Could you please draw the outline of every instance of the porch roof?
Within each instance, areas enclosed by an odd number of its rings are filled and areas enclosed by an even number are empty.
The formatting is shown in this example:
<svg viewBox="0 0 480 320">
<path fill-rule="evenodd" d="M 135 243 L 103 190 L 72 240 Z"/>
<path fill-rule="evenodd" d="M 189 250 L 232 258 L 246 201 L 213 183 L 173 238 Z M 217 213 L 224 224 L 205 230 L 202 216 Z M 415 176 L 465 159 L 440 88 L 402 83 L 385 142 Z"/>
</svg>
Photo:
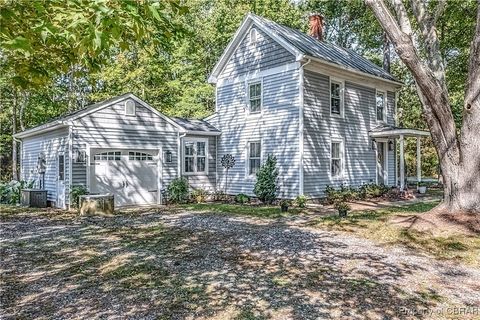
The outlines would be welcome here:
<svg viewBox="0 0 480 320">
<path fill-rule="evenodd" d="M 397 138 L 401 136 L 408 137 L 426 137 L 430 136 L 430 132 L 422 130 L 416 129 L 399 127 L 383 124 L 376 127 L 369 131 L 370 137 L 375 138 Z"/>
</svg>

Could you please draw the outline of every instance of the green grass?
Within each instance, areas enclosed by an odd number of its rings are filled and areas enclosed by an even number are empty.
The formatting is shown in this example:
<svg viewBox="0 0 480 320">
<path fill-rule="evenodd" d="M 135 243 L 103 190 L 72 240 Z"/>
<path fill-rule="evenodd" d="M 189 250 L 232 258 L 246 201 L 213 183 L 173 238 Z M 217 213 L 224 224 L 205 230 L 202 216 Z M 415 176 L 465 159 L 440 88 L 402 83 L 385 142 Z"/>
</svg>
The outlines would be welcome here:
<svg viewBox="0 0 480 320">
<path fill-rule="evenodd" d="M 310 224 L 316 227 L 331 230 L 352 233 L 378 242 L 387 245 L 401 245 L 420 252 L 428 254 L 440 259 L 449 259 L 463 262 L 470 265 L 480 266 L 480 237 L 461 234 L 457 234 L 445 236 L 433 235 L 429 233 L 406 228 L 402 226 L 398 226 L 390 222 L 391 217 L 398 214 L 414 216 L 421 213 L 426 212 L 436 206 L 439 202 L 421 202 L 404 206 L 393 206 L 376 210 L 367 210 L 350 212 L 347 217 L 342 219 L 336 215 L 331 215 L 320 218 Z"/>
<path fill-rule="evenodd" d="M 280 206 L 270 206 L 252 205 L 248 205 L 216 203 L 201 203 L 199 204 L 189 204 L 179 205 L 178 207 L 188 210 L 195 211 L 214 213 L 222 214 L 243 215 L 254 217 L 265 218 L 273 218 L 286 217 L 299 214 L 304 210 L 297 208 L 289 208 L 288 212 L 281 212 Z"/>
</svg>

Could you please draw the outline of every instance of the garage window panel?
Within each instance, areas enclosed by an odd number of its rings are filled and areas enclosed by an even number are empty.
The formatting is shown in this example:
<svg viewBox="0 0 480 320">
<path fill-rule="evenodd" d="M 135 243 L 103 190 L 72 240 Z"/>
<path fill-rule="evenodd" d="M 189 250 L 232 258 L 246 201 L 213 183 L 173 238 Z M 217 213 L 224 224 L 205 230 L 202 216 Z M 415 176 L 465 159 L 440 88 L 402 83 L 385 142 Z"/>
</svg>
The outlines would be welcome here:
<svg viewBox="0 0 480 320">
<path fill-rule="evenodd" d="M 151 154 L 140 152 L 136 152 L 130 151 L 129 154 L 129 160 L 132 161 L 153 161 L 153 155 Z"/>
</svg>

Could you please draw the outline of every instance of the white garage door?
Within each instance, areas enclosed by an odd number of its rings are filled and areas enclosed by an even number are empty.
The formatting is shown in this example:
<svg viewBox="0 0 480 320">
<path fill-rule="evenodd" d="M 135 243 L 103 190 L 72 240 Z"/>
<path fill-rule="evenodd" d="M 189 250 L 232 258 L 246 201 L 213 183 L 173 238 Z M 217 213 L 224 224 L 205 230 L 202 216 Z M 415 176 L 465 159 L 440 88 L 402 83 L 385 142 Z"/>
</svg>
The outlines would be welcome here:
<svg viewBox="0 0 480 320">
<path fill-rule="evenodd" d="M 90 170 L 91 192 L 101 194 L 109 193 L 114 195 L 116 206 L 151 204 L 156 204 L 158 196 L 158 172 L 157 167 L 158 161 L 158 151 L 148 150 L 129 150 L 97 149 L 92 154 L 92 160 Z"/>
</svg>

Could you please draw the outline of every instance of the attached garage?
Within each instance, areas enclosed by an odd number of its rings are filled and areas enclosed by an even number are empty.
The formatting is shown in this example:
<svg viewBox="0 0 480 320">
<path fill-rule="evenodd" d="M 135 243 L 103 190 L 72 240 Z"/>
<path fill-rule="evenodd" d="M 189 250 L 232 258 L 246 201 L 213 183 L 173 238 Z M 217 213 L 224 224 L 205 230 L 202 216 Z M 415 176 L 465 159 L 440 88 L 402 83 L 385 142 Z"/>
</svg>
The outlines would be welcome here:
<svg viewBox="0 0 480 320">
<path fill-rule="evenodd" d="M 149 205 L 162 203 L 162 190 L 176 177 L 185 175 L 193 188 L 215 189 L 216 180 L 216 137 L 221 133 L 203 120 L 192 120 L 167 117 L 134 95 L 128 94 L 98 103 L 40 126 L 25 131 L 15 136 L 22 141 L 21 168 L 22 179 L 35 182 L 36 187 L 41 187 L 43 177 L 48 177 L 48 182 L 42 184 L 47 191 L 52 205 L 65 208 L 69 206 L 69 194 L 72 187 L 81 185 L 86 187 L 91 194 L 114 194 L 115 206 Z M 184 139 L 198 138 L 208 142 L 205 158 L 206 163 L 204 172 L 185 173 L 184 164 Z M 47 171 L 45 176 L 39 169 L 39 164 L 42 157 Z"/>
</svg>

